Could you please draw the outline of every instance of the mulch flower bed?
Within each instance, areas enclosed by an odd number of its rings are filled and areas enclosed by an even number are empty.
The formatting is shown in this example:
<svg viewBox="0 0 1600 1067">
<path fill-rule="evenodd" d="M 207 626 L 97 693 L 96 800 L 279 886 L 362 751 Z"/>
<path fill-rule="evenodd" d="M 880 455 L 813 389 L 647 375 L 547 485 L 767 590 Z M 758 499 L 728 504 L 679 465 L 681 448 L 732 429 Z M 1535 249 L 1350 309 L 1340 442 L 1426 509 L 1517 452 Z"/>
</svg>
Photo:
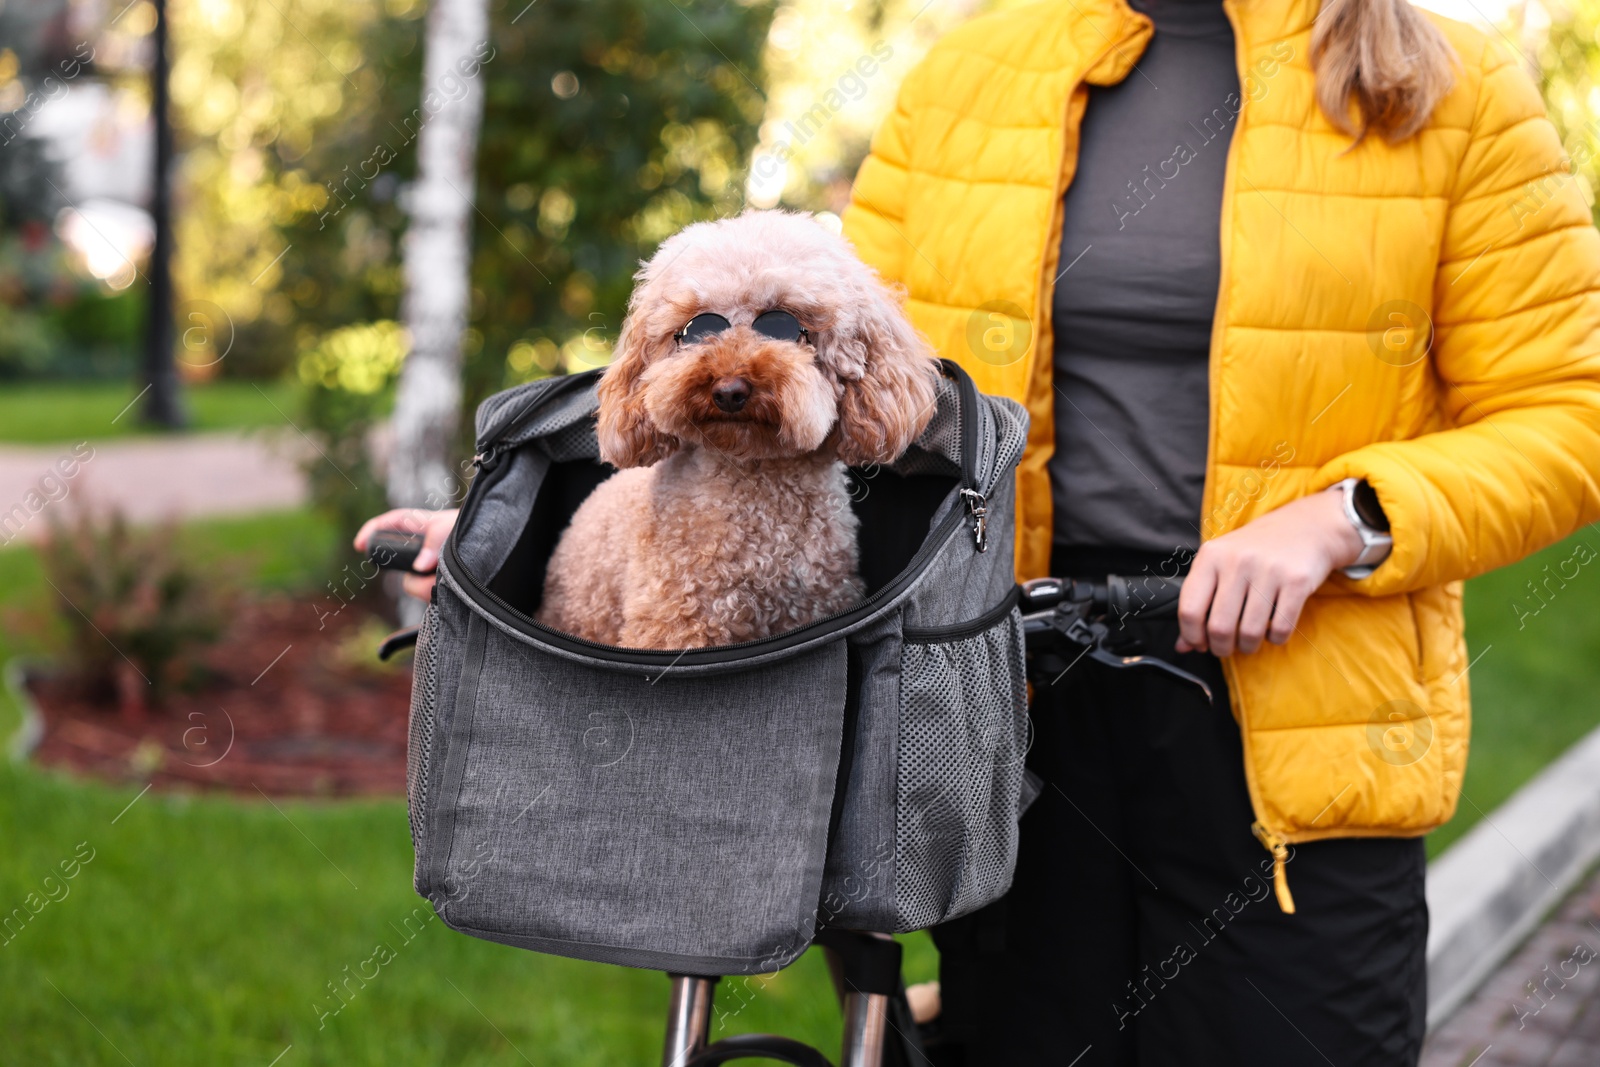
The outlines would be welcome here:
<svg viewBox="0 0 1600 1067">
<path fill-rule="evenodd" d="M 43 736 L 32 756 L 38 762 L 109 780 L 153 783 L 156 789 L 218 791 L 277 796 L 403 795 L 410 677 L 409 653 L 396 656 L 398 666 L 382 667 L 375 659 L 377 624 L 354 606 L 321 618 L 304 602 L 281 599 L 243 604 L 220 641 L 199 656 L 198 684 L 174 688 L 161 703 L 142 715 L 120 714 L 113 699 L 90 694 L 67 673 L 34 673 L 27 681 L 43 721 Z"/>
</svg>

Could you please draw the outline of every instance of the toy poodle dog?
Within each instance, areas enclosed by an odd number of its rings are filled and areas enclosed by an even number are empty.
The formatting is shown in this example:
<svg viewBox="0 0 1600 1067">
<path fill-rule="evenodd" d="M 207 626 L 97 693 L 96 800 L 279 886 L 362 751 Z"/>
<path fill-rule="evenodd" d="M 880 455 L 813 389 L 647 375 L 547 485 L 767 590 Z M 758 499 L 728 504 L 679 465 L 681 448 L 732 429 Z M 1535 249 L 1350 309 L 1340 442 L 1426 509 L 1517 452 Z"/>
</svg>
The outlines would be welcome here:
<svg viewBox="0 0 1600 1067">
<path fill-rule="evenodd" d="M 847 242 L 807 215 L 765 210 L 690 226 L 666 241 L 639 272 L 613 361 L 598 384 L 597 433 L 601 458 L 619 468 L 581 504 L 550 559 L 537 621 L 594 642 L 642 649 L 686 649 L 746 642 L 786 631 L 849 608 L 865 594 L 858 572 L 857 522 L 850 505 L 845 465 L 887 464 L 900 457 L 934 413 L 938 365 L 893 293 Z"/>
</svg>

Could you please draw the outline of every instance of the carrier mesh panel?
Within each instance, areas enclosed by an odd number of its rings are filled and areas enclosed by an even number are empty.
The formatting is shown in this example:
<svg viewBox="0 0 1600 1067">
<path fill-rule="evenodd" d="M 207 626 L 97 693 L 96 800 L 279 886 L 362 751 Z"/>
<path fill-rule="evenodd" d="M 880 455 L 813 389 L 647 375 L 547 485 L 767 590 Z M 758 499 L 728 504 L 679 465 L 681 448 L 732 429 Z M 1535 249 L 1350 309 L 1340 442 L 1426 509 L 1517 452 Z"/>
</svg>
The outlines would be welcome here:
<svg viewBox="0 0 1600 1067">
<path fill-rule="evenodd" d="M 1028 427 L 1027 418 L 1020 408 L 1016 406 L 990 405 L 985 412 L 999 424 L 998 441 L 996 449 L 997 455 L 987 463 L 988 469 L 1009 470 L 1018 462 L 1026 444 Z"/>
<path fill-rule="evenodd" d="M 414 848 L 420 853 L 423 846 L 427 803 L 427 788 L 430 756 L 433 746 L 436 717 L 438 651 L 435 637 L 437 610 L 431 603 L 425 610 L 415 650 L 414 678 L 410 704 L 406 786 L 409 816 Z"/>
<path fill-rule="evenodd" d="M 914 445 L 889 467 L 902 476 L 925 474 L 959 475 L 961 434 L 959 404 L 956 400 L 958 388 L 953 381 L 941 376 L 936 384 L 938 407 Z"/>
<path fill-rule="evenodd" d="M 904 645 L 897 782 L 895 902 L 901 930 L 927 927 L 966 913 L 1000 896 L 1008 886 L 1017 845 L 1017 801 L 1024 769 L 1027 724 L 1021 658 L 1020 616 L 1015 610 L 997 626 L 973 637 Z"/>
<path fill-rule="evenodd" d="M 593 423 L 585 419 L 557 431 L 538 442 L 552 461 L 560 462 L 586 458 L 599 458 Z"/>
<path fill-rule="evenodd" d="M 598 374 L 584 372 L 585 384 L 551 400 L 545 398 L 547 392 L 558 384 L 562 384 L 561 379 L 548 379 L 491 396 L 480 406 L 476 422 L 477 433 L 481 436 L 490 425 L 506 420 L 515 421 L 526 418 L 527 422 L 504 434 L 499 441 L 500 447 L 507 448 L 548 436 L 576 423 L 587 421 L 597 407 L 592 387 L 598 380 Z"/>
</svg>

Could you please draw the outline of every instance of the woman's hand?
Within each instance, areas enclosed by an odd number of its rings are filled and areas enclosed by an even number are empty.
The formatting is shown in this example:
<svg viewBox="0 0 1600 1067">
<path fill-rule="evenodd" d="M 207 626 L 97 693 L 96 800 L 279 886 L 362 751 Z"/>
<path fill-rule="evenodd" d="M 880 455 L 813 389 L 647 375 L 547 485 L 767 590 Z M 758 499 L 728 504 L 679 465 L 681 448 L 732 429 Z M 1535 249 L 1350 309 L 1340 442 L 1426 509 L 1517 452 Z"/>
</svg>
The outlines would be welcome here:
<svg viewBox="0 0 1600 1067">
<path fill-rule="evenodd" d="M 1177 651 L 1209 651 L 1218 656 L 1257 651 L 1264 637 L 1282 645 L 1293 632 L 1307 598 L 1320 587 L 1332 571 L 1352 564 L 1363 550 L 1362 540 L 1344 513 L 1341 493 L 1335 489 L 1314 493 L 1269 512 L 1234 531 L 1201 544 L 1180 594 L 1178 613 L 1181 634 Z"/>
<path fill-rule="evenodd" d="M 459 513 L 458 509 L 439 511 L 410 508 L 390 510 L 365 522 L 354 539 L 354 547 L 365 554 L 373 533 L 381 528 L 424 534 L 424 544 L 413 565 L 413 572 L 404 575 L 403 586 L 405 593 L 420 600 L 429 601 L 436 580 L 434 574 L 442 546 L 449 534 Z"/>
</svg>

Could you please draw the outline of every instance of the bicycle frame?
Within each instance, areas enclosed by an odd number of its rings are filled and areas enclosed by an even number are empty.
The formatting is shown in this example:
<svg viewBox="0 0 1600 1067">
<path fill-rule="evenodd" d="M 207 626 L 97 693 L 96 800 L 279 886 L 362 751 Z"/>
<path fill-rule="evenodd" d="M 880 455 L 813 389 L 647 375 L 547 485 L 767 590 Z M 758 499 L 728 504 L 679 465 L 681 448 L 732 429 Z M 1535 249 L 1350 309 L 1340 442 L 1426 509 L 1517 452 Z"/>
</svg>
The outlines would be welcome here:
<svg viewBox="0 0 1600 1067">
<path fill-rule="evenodd" d="M 900 981 L 901 945 L 886 935 L 827 930 L 818 935 L 817 942 L 824 949 L 843 1013 L 843 1034 L 838 1067 L 909 1067 L 926 1062 Z M 792 1039 L 766 1034 L 739 1034 L 708 1044 L 716 978 L 673 974 L 662 1067 L 712 1067 L 738 1059 L 765 1058 L 802 1067 L 834 1067 L 819 1050 Z"/>
</svg>

